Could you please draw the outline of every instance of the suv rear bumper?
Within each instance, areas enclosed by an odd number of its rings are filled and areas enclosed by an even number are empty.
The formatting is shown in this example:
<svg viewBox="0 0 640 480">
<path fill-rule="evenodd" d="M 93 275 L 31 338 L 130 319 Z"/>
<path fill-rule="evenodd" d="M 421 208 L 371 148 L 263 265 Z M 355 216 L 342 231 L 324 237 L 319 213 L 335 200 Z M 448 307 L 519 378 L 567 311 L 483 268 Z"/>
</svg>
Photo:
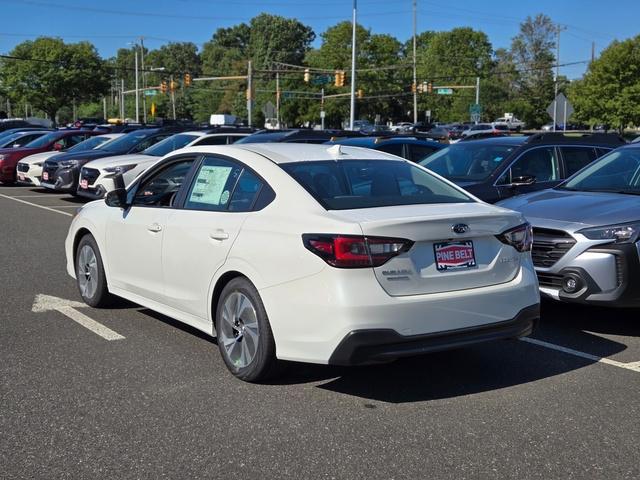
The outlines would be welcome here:
<svg viewBox="0 0 640 480">
<path fill-rule="evenodd" d="M 357 365 L 387 361 L 402 357 L 419 355 L 439 351 L 467 346 L 473 344 L 502 339 L 517 338 L 530 335 L 536 327 L 540 317 L 540 309 L 539 304 L 534 304 L 521 310 L 513 319 L 501 322 L 449 331 L 421 335 L 403 336 L 391 329 L 375 329 L 351 331 L 342 341 L 330 357 L 329 364 L 338 365 Z"/>
</svg>

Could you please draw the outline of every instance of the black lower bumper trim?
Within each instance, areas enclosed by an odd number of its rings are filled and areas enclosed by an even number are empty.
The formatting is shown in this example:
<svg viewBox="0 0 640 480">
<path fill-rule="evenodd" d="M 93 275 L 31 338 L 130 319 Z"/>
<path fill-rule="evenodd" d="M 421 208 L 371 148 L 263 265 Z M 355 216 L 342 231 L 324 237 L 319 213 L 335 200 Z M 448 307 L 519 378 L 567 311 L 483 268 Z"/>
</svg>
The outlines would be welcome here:
<svg viewBox="0 0 640 480">
<path fill-rule="evenodd" d="M 419 355 L 444 350 L 456 348 L 477 343 L 508 338 L 517 338 L 531 334 L 539 321 L 540 315 L 540 307 L 538 303 L 522 309 L 513 319 L 501 322 L 467 328 L 421 335 L 403 336 L 391 329 L 379 329 L 357 330 L 348 333 L 338 346 L 329 359 L 329 364 L 338 365 L 358 365 L 388 361 L 402 357 Z"/>
</svg>

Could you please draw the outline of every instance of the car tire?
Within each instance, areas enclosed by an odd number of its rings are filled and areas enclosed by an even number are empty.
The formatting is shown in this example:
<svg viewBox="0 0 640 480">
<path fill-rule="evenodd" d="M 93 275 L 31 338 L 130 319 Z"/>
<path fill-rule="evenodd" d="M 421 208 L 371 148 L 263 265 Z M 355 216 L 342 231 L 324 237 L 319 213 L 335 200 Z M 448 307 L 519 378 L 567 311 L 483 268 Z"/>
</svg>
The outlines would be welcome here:
<svg viewBox="0 0 640 480">
<path fill-rule="evenodd" d="M 92 235 L 87 234 L 79 241 L 75 254 L 75 264 L 77 284 L 81 296 L 84 302 L 91 307 L 102 308 L 106 307 L 112 304 L 114 299 L 113 295 L 109 293 L 103 264 L 97 243 Z"/>
<path fill-rule="evenodd" d="M 238 277 L 231 280 L 222 291 L 216 307 L 216 329 L 217 341 L 221 355 L 229 371 L 236 377 L 246 382 L 259 383 L 273 378 L 281 372 L 281 364 L 276 357 L 275 343 L 265 308 L 257 290 L 249 280 L 244 277 Z"/>
</svg>

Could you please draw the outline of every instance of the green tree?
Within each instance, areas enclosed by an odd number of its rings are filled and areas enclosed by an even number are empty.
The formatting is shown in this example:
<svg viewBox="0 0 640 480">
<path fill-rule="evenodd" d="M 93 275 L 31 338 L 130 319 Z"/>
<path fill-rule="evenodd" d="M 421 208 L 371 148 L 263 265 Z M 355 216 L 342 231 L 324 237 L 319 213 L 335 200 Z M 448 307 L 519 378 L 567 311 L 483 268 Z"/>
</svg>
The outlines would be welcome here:
<svg viewBox="0 0 640 480">
<path fill-rule="evenodd" d="M 622 130 L 631 124 L 640 125 L 640 35 L 624 41 L 614 41 L 599 57 L 590 64 L 584 78 L 574 82 L 569 89 L 569 97 L 575 108 L 575 117 L 580 121 L 590 124 L 603 123 Z"/>
<path fill-rule="evenodd" d="M 54 121 L 60 108 L 69 105 L 74 101 L 79 102 L 93 100 L 109 91 L 109 70 L 98 54 L 94 46 L 87 42 L 68 44 L 57 38 L 41 37 L 32 41 L 26 41 L 16 46 L 9 54 L 16 59 L 3 59 L 0 65 L 0 78 L 10 98 L 14 101 L 27 102 L 37 109 L 42 110 Z"/>
<path fill-rule="evenodd" d="M 520 26 L 520 32 L 512 41 L 510 53 L 519 73 L 515 81 L 514 92 L 520 100 L 516 113 L 531 127 L 538 127 L 548 121 L 546 110 L 547 106 L 554 99 L 554 90 L 553 67 L 555 59 L 553 52 L 557 28 L 548 16 L 540 14 L 534 18 L 528 17 Z"/>
</svg>

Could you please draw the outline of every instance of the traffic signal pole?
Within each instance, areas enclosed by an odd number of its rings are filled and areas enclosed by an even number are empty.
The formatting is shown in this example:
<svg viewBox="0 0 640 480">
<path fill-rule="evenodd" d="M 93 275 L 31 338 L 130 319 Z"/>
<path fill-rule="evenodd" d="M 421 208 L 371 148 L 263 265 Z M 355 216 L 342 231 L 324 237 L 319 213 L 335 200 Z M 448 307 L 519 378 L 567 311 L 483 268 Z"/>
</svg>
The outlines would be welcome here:
<svg viewBox="0 0 640 480">
<path fill-rule="evenodd" d="M 416 44 L 417 18 L 417 0 L 413 0 L 413 85 L 417 87 L 417 73 Z M 417 99 L 417 88 L 413 88 L 413 120 L 414 124 L 418 122 Z"/>
<path fill-rule="evenodd" d="M 350 130 L 353 130 L 355 118 L 355 94 L 356 72 L 356 42 L 357 0 L 353 0 L 352 29 L 352 53 L 351 76 L 350 110 Z"/>
<path fill-rule="evenodd" d="M 252 128 L 252 118 L 253 100 L 252 69 L 252 62 L 250 59 L 248 62 L 247 87 L 247 118 L 248 126 Z"/>
</svg>

